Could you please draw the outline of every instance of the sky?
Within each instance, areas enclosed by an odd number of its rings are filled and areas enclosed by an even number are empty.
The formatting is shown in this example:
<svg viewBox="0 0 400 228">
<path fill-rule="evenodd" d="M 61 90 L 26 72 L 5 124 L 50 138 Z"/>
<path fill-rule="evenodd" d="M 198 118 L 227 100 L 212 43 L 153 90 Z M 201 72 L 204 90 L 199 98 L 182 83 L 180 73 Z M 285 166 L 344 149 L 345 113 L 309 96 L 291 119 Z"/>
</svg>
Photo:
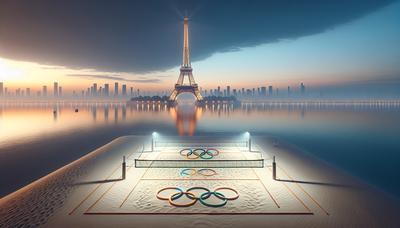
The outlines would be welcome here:
<svg viewBox="0 0 400 228">
<path fill-rule="evenodd" d="M 104 1 L 48 1 L 6 1 L 0 1 L 0 79 L 10 88 L 26 87 L 39 88 L 45 84 L 49 86 L 56 80 L 67 90 L 83 89 L 95 82 L 99 84 L 118 82 L 146 90 L 171 89 L 178 78 L 182 55 L 183 15 L 190 16 L 189 30 L 192 66 L 195 79 L 199 86 L 205 88 L 230 85 L 234 87 L 255 87 L 272 85 L 279 88 L 296 87 L 302 82 L 320 90 L 345 93 L 349 91 L 373 89 L 378 92 L 400 93 L 400 58 L 400 1 L 349 0 L 345 1 L 231 1 L 229 5 L 224 1 L 120 1 L 114 4 Z"/>
</svg>

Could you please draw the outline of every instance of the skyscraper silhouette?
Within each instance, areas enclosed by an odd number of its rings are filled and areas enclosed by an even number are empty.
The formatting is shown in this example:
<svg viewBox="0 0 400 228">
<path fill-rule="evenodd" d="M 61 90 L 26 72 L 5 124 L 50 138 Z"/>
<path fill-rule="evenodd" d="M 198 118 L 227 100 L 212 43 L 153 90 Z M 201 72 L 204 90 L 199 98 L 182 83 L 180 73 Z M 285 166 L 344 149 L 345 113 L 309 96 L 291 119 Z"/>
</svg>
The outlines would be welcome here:
<svg viewBox="0 0 400 228">
<path fill-rule="evenodd" d="M 303 81 L 300 85 L 300 87 L 301 95 L 305 95 L 305 84 L 304 86 Z"/>
<path fill-rule="evenodd" d="M 261 96 L 265 96 L 264 97 L 267 95 L 266 91 L 266 87 L 262 86 L 264 87 L 261 87 Z"/>
<path fill-rule="evenodd" d="M 118 95 L 118 82 L 115 82 L 114 91 L 114 96 L 117 97 Z"/>
<path fill-rule="evenodd" d="M 103 92 L 104 96 L 108 97 L 109 95 L 109 84 L 105 84 L 104 87 L 104 94 Z"/>
<path fill-rule="evenodd" d="M 122 96 L 126 97 L 127 95 L 127 88 L 126 84 L 123 84 L 122 87 Z"/>
<path fill-rule="evenodd" d="M 97 83 L 94 83 L 93 86 L 93 96 L 97 96 L 97 91 L 98 93 L 97 88 Z"/>
<path fill-rule="evenodd" d="M 42 89 L 42 95 L 43 97 L 47 97 L 47 86 L 43 86 Z"/>
<path fill-rule="evenodd" d="M 54 82 L 53 89 L 53 96 L 56 97 L 58 96 L 58 82 Z"/>
</svg>

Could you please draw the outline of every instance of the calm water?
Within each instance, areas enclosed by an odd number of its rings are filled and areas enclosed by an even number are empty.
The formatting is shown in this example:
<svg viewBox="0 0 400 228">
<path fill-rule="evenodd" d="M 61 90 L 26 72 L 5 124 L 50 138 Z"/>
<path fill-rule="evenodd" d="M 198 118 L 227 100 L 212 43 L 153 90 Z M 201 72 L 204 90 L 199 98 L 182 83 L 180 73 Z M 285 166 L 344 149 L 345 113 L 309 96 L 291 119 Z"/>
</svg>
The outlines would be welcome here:
<svg viewBox="0 0 400 228">
<path fill-rule="evenodd" d="M 268 134 L 292 143 L 313 155 L 400 198 L 400 181 L 398 167 L 400 167 L 400 107 L 373 106 L 321 107 L 291 106 L 245 105 L 235 108 L 231 106 L 218 106 L 201 108 L 185 105 L 174 108 L 169 108 L 162 106 L 132 106 L 104 104 L 79 106 L 79 112 L 75 112 L 73 105 L 17 105 L 0 105 L 0 196 L 3 196 L 63 166 L 119 136 L 130 134 L 149 134 L 154 131 L 166 134 L 196 135 L 211 132 L 228 132 L 241 133 L 247 130 L 253 134 Z"/>
</svg>

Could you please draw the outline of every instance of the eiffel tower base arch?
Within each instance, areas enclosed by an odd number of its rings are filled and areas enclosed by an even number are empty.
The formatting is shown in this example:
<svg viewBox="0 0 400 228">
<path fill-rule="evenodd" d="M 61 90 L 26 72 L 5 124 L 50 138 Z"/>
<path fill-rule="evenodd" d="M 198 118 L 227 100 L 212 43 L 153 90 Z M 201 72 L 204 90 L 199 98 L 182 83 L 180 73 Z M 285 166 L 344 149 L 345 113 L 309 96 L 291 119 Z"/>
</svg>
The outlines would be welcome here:
<svg viewBox="0 0 400 228">
<path fill-rule="evenodd" d="M 169 102 L 172 103 L 176 103 L 177 96 L 182 93 L 191 93 L 195 96 L 197 103 L 201 103 L 203 102 L 203 98 L 199 90 L 197 85 L 184 85 L 176 84 L 174 89 L 171 94 L 169 98 Z"/>
</svg>

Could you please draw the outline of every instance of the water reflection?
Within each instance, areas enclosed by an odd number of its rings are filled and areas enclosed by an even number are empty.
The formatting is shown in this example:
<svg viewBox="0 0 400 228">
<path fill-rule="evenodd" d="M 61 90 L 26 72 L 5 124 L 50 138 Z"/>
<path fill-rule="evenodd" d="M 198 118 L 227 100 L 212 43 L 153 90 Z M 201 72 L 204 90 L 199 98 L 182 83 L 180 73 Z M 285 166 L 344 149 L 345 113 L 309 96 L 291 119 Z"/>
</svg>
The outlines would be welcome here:
<svg viewBox="0 0 400 228">
<path fill-rule="evenodd" d="M 109 107 L 107 104 L 104 108 L 104 118 L 106 122 L 108 122 L 109 112 Z"/>
<path fill-rule="evenodd" d="M 317 126 L 321 128 L 331 126 L 335 127 L 338 123 L 343 124 L 348 123 L 354 125 L 358 123 L 368 126 L 372 124 L 383 124 L 394 120 L 393 113 L 398 114 L 400 109 L 400 103 L 377 102 L 373 103 L 287 103 L 272 102 L 259 104 L 245 103 L 238 106 L 231 104 L 212 104 L 200 107 L 189 104 L 184 104 L 172 107 L 162 104 L 151 103 L 130 105 L 124 103 L 98 104 L 70 104 L 66 103 L 50 104 L 41 103 L 36 105 L 28 104 L 0 104 L 0 143 L 7 140 L 38 134 L 49 133 L 67 129 L 84 128 L 111 124 L 115 125 L 135 123 L 135 122 L 169 124 L 175 127 L 176 132 L 180 135 L 194 135 L 199 128 L 208 131 L 234 131 L 248 130 L 265 132 L 267 130 L 279 130 L 286 129 L 295 130 L 307 127 Z M 375 118 L 384 114 L 386 118 Z M 77 107 L 80 112 L 74 112 Z M 110 123 L 109 118 L 115 120 Z"/>
<path fill-rule="evenodd" d="M 186 104 L 172 107 L 162 104 L 142 104 L 128 105 L 124 103 L 94 103 L 88 104 L 62 103 L 54 104 L 50 103 L 28 104 L 16 103 L 0 104 L 0 173 L 19 173 L 15 178 L 10 176 L 4 183 L 20 180 L 30 181 L 60 167 L 56 165 L 72 161 L 119 136 L 133 134 L 149 134 L 156 129 L 159 133 L 186 135 L 207 134 L 211 132 L 222 132 L 236 133 L 248 131 L 255 135 L 258 133 L 271 135 L 293 143 L 307 150 L 316 156 L 345 169 L 388 189 L 400 196 L 400 185 L 397 173 L 392 171 L 400 166 L 400 155 L 393 152 L 400 151 L 400 102 L 340 103 L 328 103 L 308 102 L 302 103 L 270 102 L 257 104 L 245 103 L 238 105 L 216 103 L 201 107 Z M 27 178 L 32 175 L 32 170 L 38 170 L 33 179 Z M 47 158 L 53 158 L 47 162 L 47 166 L 43 166 L 43 161 Z M 15 186 L 21 187 L 27 182 L 22 182 Z M 382 167 L 378 170 L 371 168 L 372 166 Z M 24 146 L 30 143 L 36 146 Z M 80 112 L 74 112 L 77 107 Z M 54 159 L 60 159 L 58 164 Z"/>
<path fill-rule="evenodd" d="M 181 105 L 180 105 L 173 107 L 172 106 L 169 110 L 170 115 L 172 116 L 175 121 L 177 130 L 179 135 L 187 135 L 192 136 L 195 132 L 198 119 L 200 119 L 202 112 L 202 107 L 198 107 L 194 105 L 185 104 Z"/>
<path fill-rule="evenodd" d="M 122 106 L 122 120 L 125 121 L 126 119 L 126 106 Z"/>
<path fill-rule="evenodd" d="M 114 123 L 117 124 L 118 122 L 118 107 L 114 107 Z"/>
<path fill-rule="evenodd" d="M 92 118 L 94 122 L 96 122 L 97 114 L 97 107 L 93 106 L 95 107 L 91 107 Z"/>
<path fill-rule="evenodd" d="M 148 103 L 146 104 L 142 104 L 130 105 L 130 110 L 132 111 L 154 113 L 168 113 L 172 118 L 174 120 L 177 132 L 180 135 L 186 135 L 191 136 L 195 134 L 196 127 L 198 119 L 200 119 L 201 115 L 203 111 L 203 108 L 189 103 L 180 104 L 176 106 L 171 107 L 164 104 L 152 104 Z M 127 107 L 123 107 L 122 110 L 124 111 Z"/>
</svg>

